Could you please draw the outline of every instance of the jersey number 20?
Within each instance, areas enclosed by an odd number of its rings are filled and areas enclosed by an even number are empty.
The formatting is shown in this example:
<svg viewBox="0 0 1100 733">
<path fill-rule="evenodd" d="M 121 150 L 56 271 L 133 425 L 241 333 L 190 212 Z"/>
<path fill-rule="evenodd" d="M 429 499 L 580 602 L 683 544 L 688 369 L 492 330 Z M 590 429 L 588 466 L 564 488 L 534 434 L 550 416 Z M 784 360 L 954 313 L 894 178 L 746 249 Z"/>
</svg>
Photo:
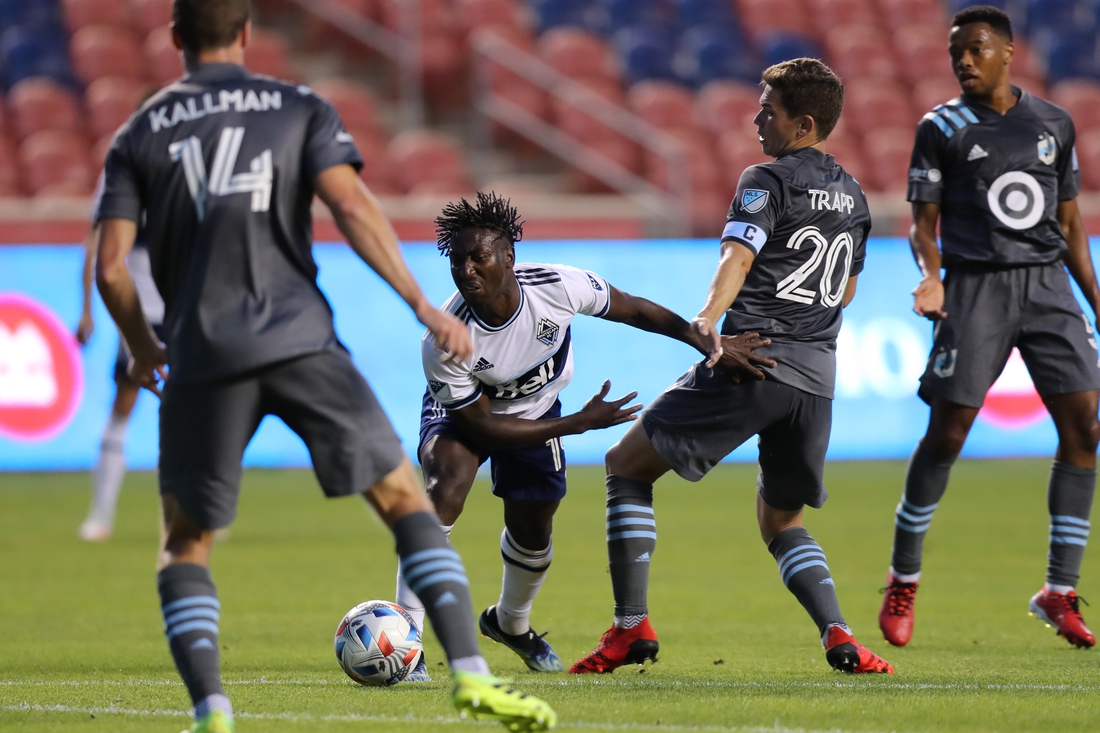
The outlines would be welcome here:
<svg viewBox="0 0 1100 733">
<path fill-rule="evenodd" d="M 233 174 L 245 131 L 242 127 L 223 128 L 209 177 L 206 170 L 201 140 L 196 135 L 171 144 L 168 149 L 171 160 L 181 162 L 189 192 L 195 204 L 199 221 L 204 219 L 206 199 L 210 196 L 222 196 L 239 193 L 251 193 L 251 211 L 256 212 L 265 212 L 269 210 L 273 181 L 273 166 L 271 150 L 265 150 L 250 162 L 250 172 Z"/>
<path fill-rule="evenodd" d="M 816 227 L 808 226 L 796 231 L 787 242 L 786 248 L 798 250 L 807 242 L 814 244 L 814 250 L 809 259 L 789 275 L 778 283 L 776 297 L 801 303 L 811 305 L 819 293 L 823 307 L 831 308 L 841 304 L 846 286 L 853 256 L 854 243 L 851 236 L 846 232 L 840 233 L 830 244 Z M 824 268 L 819 281 L 818 292 L 802 287 L 803 283 L 813 275 L 824 263 Z M 834 292 L 833 283 L 838 265 L 843 267 L 842 276 Z"/>
</svg>

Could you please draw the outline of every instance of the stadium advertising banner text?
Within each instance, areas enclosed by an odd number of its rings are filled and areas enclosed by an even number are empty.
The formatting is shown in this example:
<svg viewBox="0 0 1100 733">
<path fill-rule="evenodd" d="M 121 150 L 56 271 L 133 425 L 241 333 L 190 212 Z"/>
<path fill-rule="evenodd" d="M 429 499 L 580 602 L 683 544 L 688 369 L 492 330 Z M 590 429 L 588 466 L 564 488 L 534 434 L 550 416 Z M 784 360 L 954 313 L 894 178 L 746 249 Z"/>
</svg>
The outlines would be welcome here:
<svg viewBox="0 0 1100 733">
<path fill-rule="evenodd" d="M 0 246 L 0 470 L 85 470 L 92 466 L 113 396 L 112 370 L 118 335 L 100 300 L 95 300 L 96 332 L 82 351 L 71 335 L 80 316 L 82 248 L 76 246 Z M 837 385 L 830 453 L 832 459 L 906 458 L 924 431 L 928 408 L 914 395 L 931 343 L 931 324 L 912 313 L 910 291 L 919 280 L 906 242 L 900 239 L 872 239 L 854 303 L 847 309 L 838 345 Z M 317 245 L 321 286 L 335 308 L 337 331 L 390 414 L 410 454 L 415 452 L 424 382 L 419 355 L 421 328 L 401 301 L 343 245 Z M 717 247 L 713 241 L 523 242 L 516 247 L 519 261 L 568 264 L 596 271 L 619 289 L 656 300 L 689 319 L 699 308 L 717 260 Z M 562 396 L 564 411 L 575 411 L 610 378 L 613 398 L 635 389 L 646 403 L 684 372 L 696 356 L 688 346 L 600 319 L 578 316 L 572 327 L 576 375 Z M 1056 435 L 1016 351 L 989 394 L 963 453 L 973 457 L 1053 455 Z M 302 442 L 275 418 L 267 418 L 246 452 L 248 466 L 306 466 L 309 460 Z M 131 468 L 154 468 L 157 454 L 157 397 L 143 392 L 128 429 L 125 456 Z M 405 258 L 433 301 L 440 304 L 454 289 L 447 262 L 430 244 L 405 246 Z M 568 460 L 574 463 L 602 463 L 604 452 L 626 428 L 622 427 L 564 438 Z M 755 440 L 735 452 L 733 460 L 755 460 Z"/>
</svg>

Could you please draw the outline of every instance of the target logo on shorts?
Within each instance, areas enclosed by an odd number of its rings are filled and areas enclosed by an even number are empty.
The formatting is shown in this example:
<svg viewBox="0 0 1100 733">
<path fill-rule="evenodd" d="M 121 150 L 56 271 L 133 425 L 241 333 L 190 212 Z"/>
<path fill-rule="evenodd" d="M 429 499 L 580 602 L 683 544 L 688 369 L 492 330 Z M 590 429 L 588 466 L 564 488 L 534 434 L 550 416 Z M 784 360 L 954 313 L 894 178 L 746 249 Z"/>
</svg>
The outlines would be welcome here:
<svg viewBox="0 0 1100 733">
<path fill-rule="evenodd" d="M 1025 172 L 1013 171 L 1004 174 L 997 178 L 989 188 L 987 198 L 990 210 L 1002 224 L 1016 230 L 1024 230 L 1035 226 L 1043 216 L 1045 209 L 1045 199 L 1041 186 L 1033 176 Z"/>
<path fill-rule="evenodd" d="M 990 389 L 979 414 L 984 419 L 1000 427 L 1008 429 L 1016 429 L 1027 427 L 1040 420 L 1047 414 L 1042 401 L 1033 384 L 1021 354 L 1014 348 L 1002 373 Z"/>
<path fill-rule="evenodd" d="M 11 293 L 0 293 L 0 435 L 18 440 L 37 441 L 52 438 L 69 424 L 79 404 L 82 391 L 82 367 L 78 345 L 64 324 L 45 306 L 22 295 Z"/>
</svg>

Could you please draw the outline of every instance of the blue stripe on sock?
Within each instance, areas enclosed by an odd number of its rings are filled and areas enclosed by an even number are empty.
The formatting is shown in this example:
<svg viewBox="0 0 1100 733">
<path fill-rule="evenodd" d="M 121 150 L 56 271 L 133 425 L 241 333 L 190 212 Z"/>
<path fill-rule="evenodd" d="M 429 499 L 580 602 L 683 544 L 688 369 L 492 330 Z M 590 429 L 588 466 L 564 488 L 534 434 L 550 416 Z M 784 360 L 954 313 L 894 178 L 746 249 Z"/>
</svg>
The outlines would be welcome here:
<svg viewBox="0 0 1100 733">
<path fill-rule="evenodd" d="M 655 527 L 655 519 L 637 518 L 624 518 L 622 519 L 607 521 L 606 528 L 610 529 L 617 526 L 630 525 L 642 525 Z"/>
<path fill-rule="evenodd" d="M 922 523 L 930 524 L 931 519 L 931 515 L 921 515 L 911 513 L 899 507 L 896 512 L 896 517 L 915 524 Z"/>
<path fill-rule="evenodd" d="M 658 535 L 654 532 L 644 531 L 624 531 L 607 535 L 607 541 L 636 538 L 647 538 L 656 540 Z"/>
<path fill-rule="evenodd" d="M 470 585 L 465 573 L 448 570 L 444 570 L 431 574 L 416 581 L 411 581 L 406 577 L 406 582 L 413 591 L 419 595 L 425 589 L 442 582 L 454 582 L 466 586 Z"/>
<path fill-rule="evenodd" d="M 1089 529 L 1056 524 L 1052 524 L 1050 530 L 1053 534 L 1062 533 L 1071 535 L 1075 535 L 1087 538 L 1090 533 Z"/>
<path fill-rule="evenodd" d="M 213 596 L 193 596 L 174 601 L 162 607 L 162 613 L 166 616 L 175 610 L 197 606 L 208 606 L 216 609 L 220 609 L 220 604 L 217 598 Z"/>
<path fill-rule="evenodd" d="M 434 548 L 418 551 L 400 559 L 400 563 L 403 569 L 424 561 L 444 557 L 460 560 L 457 552 L 450 548 Z"/>
<path fill-rule="evenodd" d="M 1050 539 L 1050 543 L 1055 544 L 1066 544 L 1079 546 L 1083 547 L 1087 547 L 1087 541 L 1079 538 L 1055 535 L 1052 535 Z"/>
<path fill-rule="evenodd" d="M 801 545 L 789 550 L 783 555 L 778 560 L 779 569 L 781 573 L 785 573 L 787 568 L 793 563 L 801 560 L 806 557 L 817 555 L 824 557 L 823 550 L 815 543 L 811 544 Z"/>
<path fill-rule="evenodd" d="M 896 526 L 904 531 L 915 533 L 922 533 L 927 532 L 930 526 L 930 521 L 922 524 L 910 524 L 897 517 L 895 524 Z"/>
<path fill-rule="evenodd" d="M 1092 525 L 1089 520 L 1079 518 L 1067 515 L 1052 515 L 1051 518 L 1052 523 L 1059 523 L 1075 525 L 1088 528 Z"/>
<path fill-rule="evenodd" d="M 822 554 L 820 559 L 813 559 L 802 563 L 794 567 L 785 574 L 783 576 L 784 585 L 788 585 L 791 578 L 795 575 L 803 570 L 813 567 L 823 567 L 827 573 L 831 573 Z"/>
<path fill-rule="evenodd" d="M 178 635 L 192 631 L 207 631 L 215 635 L 219 633 L 218 625 L 209 621 L 198 620 L 183 623 L 176 626 L 167 632 L 167 637 L 169 641 Z"/>
<path fill-rule="evenodd" d="M 219 612 L 214 609 L 206 607 L 199 607 L 176 612 L 165 618 L 165 629 L 168 630 L 168 628 L 180 622 L 198 618 L 208 619 L 215 622 L 219 621 Z"/>
<path fill-rule="evenodd" d="M 420 577 L 430 573 L 442 570 L 449 570 L 460 573 L 464 573 L 464 567 L 460 561 L 456 559 L 440 559 L 421 563 L 412 568 L 402 567 L 402 573 L 407 583 L 415 582 Z"/>
<path fill-rule="evenodd" d="M 607 508 L 606 514 L 609 516 L 613 514 L 631 511 L 652 515 L 654 514 L 653 508 L 640 505 L 624 504 L 620 504 Z"/>
<path fill-rule="evenodd" d="M 926 506 L 919 506 L 915 505 L 903 498 L 898 508 L 898 512 L 903 510 L 915 515 L 932 515 L 938 506 L 938 503 Z"/>
</svg>

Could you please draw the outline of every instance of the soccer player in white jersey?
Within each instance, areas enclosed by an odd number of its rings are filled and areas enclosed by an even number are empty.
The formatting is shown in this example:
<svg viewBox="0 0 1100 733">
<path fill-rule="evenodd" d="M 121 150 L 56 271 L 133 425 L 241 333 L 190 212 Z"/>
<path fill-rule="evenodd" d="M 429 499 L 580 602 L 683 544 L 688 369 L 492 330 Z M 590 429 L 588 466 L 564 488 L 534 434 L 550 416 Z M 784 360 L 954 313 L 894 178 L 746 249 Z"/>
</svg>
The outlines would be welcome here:
<svg viewBox="0 0 1100 733">
<path fill-rule="evenodd" d="M 747 371 L 763 376 L 752 364 L 771 364 L 751 351 L 769 342 L 753 333 L 723 339 L 698 337 L 685 320 L 659 305 L 616 289 L 595 273 L 562 265 L 516 264 L 514 244 L 522 237 L 522 223 L 507 199 L 479 192 L 475 203 L 450 203 L 436 221 L 439 250 L 449 257 L 452 276 L 458 289 L 443 308 L 469 324 L 475 353 L 466 364 L 447 359 L 428 332 L 422 340 L 422 356 L 428 387 L 424 398 L 419 451 L 427 491 L 447 532 L 461 513 L 479 466 L 491 458 L 493 493 L 503 499 L 505 528 L 500 541 L 504 570 L 500 600 L 480 614 L 481 633 L 515 651 L 535 671 L 561 671 L 564 666 L 550 645 L 529 626 L 530 611 L 553 558 L 552 517 L 566 492 L 565 461 L 560 437 L 632 421 L 641 405 L 625 406 L 637 393 L 606 403 L 610 382 L 577 413 L 562 416 L 558 394 L 573 377 L 570 325 L 575 314 L 596 316 L 683 341 L 707 356 L 707 363 L 726 369 L 734 381 Z M 422 605 L 398 574 L 398 602 L 418 618 L 423 614 Z"/>
</svg>

